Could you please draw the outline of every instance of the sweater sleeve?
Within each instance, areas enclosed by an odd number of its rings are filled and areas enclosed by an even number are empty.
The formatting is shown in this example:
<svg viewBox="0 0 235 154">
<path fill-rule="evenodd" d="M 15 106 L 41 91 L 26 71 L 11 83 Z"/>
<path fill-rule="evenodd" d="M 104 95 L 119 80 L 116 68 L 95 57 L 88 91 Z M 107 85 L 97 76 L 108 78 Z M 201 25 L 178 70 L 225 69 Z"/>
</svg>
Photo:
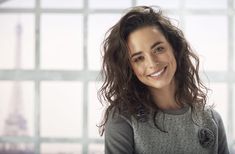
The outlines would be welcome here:
<svg viewBox="0 0 235 154">
<path fill-rule="evenodd" d="M 213 110 L 213 116 L 218 126 L 218 154 L 229 154 L 229 152 L 228 148 L 226 135 L 223 122 L 221 117 L 219 113 L 217 111 Z"/>
<path fill-rule="evenodd" d="M 133 140 L 133 130 L 130 124 L 130 122 L 128 122 L 126 118 L 120 115 L 115 115 L 113 116 L 109 116 L 109 118 L 106 124 L 105 129 L 105 154 L 130 154 L 134 153 L 133 146 L 134 141 Z"/>
</svg>

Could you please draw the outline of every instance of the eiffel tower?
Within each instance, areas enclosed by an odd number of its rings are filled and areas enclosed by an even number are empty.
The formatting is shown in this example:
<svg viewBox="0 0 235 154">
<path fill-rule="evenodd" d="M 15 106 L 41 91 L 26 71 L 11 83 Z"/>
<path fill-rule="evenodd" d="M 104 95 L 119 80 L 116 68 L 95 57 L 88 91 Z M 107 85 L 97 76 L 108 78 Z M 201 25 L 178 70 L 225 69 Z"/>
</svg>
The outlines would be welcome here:
<svg viewBox="0 0 235 154">
<path fill-rule="evenodd" d="M 24 114 L 24 110 L 22 99 L 22 87 L 20 82 L 14 80 L 11 97 L 9 104 L 9 110 L 6 120 L 5 118 L 4 132 L 4 136 L 9 136 L 13 137 L 22 136 L 28 136 L 27 120 L 25 119 Z M 0 153 L 1 154 L 28 154 L 33 153 L 29 146 L 23 143 L 5 143 L 1 146 Z M 16 26 L 16 39 L 15 52 L 16 50 L 15 59 L 15 68 L 20 70 L 21 66 L 21 45 L 22 27 L 20 21 Z"/>
</svg>

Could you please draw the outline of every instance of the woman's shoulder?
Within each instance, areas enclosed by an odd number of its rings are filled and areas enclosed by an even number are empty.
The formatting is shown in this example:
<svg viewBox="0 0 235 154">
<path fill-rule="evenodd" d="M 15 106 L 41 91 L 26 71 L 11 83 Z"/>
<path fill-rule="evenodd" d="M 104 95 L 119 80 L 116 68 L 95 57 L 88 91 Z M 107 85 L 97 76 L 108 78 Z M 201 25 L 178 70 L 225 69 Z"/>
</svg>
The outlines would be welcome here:
<svg viewBox="0 0 235 154">
<path fill-rule="evenodd" d="M 208 106 L 208 105 L 204 107 L 199 109 L 195 109 L 192 113 L 194 120 L 199 122 L 199 123 L 203 124 L 203 123 L 207 125 L 209 124 L 215 127 L 217 127 L 221 125 L 222 121 L 222 119 L 220 113 L 212 106 Z"/>
<path fill-rule="evenodd" d="M 110 110 L 107 122 L 105 125 L 105 153 L 123 153 L 125 150 L 125 153 L 133 153 L 133 146 L 134 142 L 133 131 L 132 127 L 130 123 L 130 120 L 126 114 L 125 114 L 117 108 L 116 109 L 115 107 Z"/>
<path fill-rule="evenodd" d="M 210 106 L 206 106 L 205 109 L 205 110 L 209 115 L 216 123 L 218 125 L 221 121 L 222 119 L 220 114 L 214 107 Z"/>
<path fill-rule="evenodd" d="M 127 124 L 131 125 L 131 116 L 129 112 L 125 109 L 117 107 L 112 107 L 114 108 L 110 109 L 108 116 L 108 118 L 107 123 L 109 124 L 118 123 L 122 124 L 123 123 L 129 123 Z"/>
<path fill-rule="evenodd" d="M 229 154 L 229 152 L 228 147 L 226 134 L 224 124 L 221 116 L 220 113 L 213 108 L 209 108 L 211 109 L 207 109 L 211 112 L 211 115 L 213 119 L 216 124 L 218 132 L 217 134 L 218 136 L 218 153 Z"/>
</svg>

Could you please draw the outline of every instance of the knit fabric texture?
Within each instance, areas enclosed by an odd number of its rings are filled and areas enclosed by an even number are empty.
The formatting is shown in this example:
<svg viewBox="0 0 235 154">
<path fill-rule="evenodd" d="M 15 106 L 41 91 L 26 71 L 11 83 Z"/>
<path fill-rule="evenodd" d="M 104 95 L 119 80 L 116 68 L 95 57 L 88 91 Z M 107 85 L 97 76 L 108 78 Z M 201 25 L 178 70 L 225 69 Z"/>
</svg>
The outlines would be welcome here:
<svg viewBox="0 0 235 154">
<path fill-rule="evenodd" d="M 171 110 L 159 111 L 156 115 L 155 119 L 153 120 L 153 113 L 151 113 L 146 116 L 146 120 L 138 120 L 132 116 L 128 116 L 116 113 L 108 119 L 105 129 L 105 154 L 110 154 L 172 154 L 229 154 L 225 132 L 222 120 L 219 114 L 215 110 L 211 109 L 206 109 L 205 111 L 197 112 L 197 114 L 190 114 L 193 112 L 189 106 L 185 106 L 184 108 L 177 110 Z M 157 125 L 157 128 L 154 124 L 154 120 Z"/>
</svg>

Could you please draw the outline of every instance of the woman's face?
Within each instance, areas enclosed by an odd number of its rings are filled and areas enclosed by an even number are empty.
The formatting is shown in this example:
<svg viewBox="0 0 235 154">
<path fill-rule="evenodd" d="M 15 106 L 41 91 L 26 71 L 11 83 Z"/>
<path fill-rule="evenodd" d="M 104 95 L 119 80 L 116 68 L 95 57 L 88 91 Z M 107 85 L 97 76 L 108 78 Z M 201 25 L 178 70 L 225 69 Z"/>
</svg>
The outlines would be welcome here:
<svg viewBox="0 0 235 154">
<path fill-rule="evenodd" d="M 130 58 L 130 62 L 133 70 L 135 74 L 140 81 L 151 89 L 161 89 L 166 87 L 170 85 L 174 79 L 174 75 L 176 71 L 176 61 L 174 56 L 172 47 L 161 32 L 157 28 L 153 26 L 148 26 L 136 30 L 129 35 L 127 41 L 128 46 L 130 50 L 129 52 Z"/>
</svg>

